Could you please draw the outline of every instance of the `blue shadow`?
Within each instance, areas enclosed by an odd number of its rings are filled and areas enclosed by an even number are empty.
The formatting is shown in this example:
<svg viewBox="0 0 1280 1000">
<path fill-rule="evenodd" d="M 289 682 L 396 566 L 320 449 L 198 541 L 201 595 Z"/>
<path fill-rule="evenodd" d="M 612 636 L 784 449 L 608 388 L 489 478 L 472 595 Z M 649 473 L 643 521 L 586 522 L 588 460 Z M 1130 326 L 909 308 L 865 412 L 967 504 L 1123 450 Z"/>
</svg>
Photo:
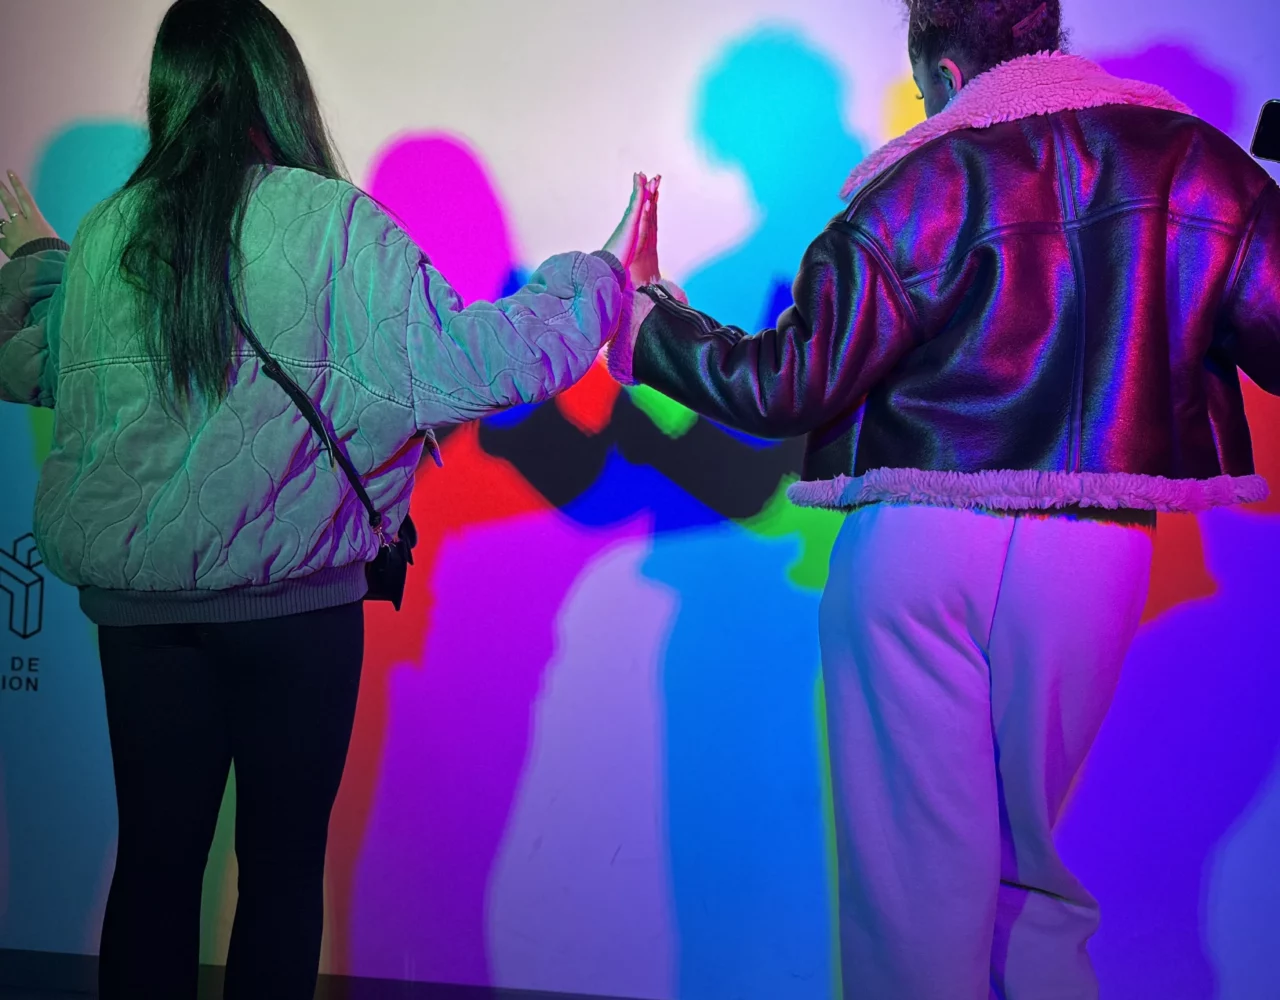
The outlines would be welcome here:
<svg viewBox="0 0 1280 1000">
<path fill-rule="evenodd" d="M 1280 550 L 1280 518 L 1222 510 L 1200 518 L 1208 565 L 1221 590 L 1216 596 L 1176 608 L 1145 628 L 1131 650 L 1111 714 L 1105 724 L 1058 836 L 1064 857 L 1102 904 L 1103 927 L 1092 949 L 1105 996 L 1189 1000 L 1273 997 L 1280 985 L 1280 959 L 1275 948 L 1275 911 L 1265 900 L 1280 901 L 1280 872 L 1275 851 L 1280 829 L 1280 730 L 1275 718 L 1280 699 L 1280 580 L 1275 573 L 1274 554 Z"/>
<path fill-rule="evenodd" d="M 820 662 L 817 634 L 818 594 L 802 592 L 788 581 L 788 571 L 800 554 L 799 539 L 767 540 L 728 520 L 681 532 L 658 532 L 645 574 L 679 594 L 679 609 L 666 652 L 664 677 L 671 864 L 680 960 L 676 995 L 694 1000 L 826 1000 L 836 994 L 822 792 L 822 758 L 815 692 Z M 706 72 L 697 97 L 696 138 L 711 160 L 744 176 L 756 208 L 759 224 L 744 243 L 693 272 L 684 283 L 692 304 L 720 321 L 754 331 L 775 325 L 779 314 L 792 304 L 791 282 L 808 245 L 840 209 L 839 184 L 865 152 L 844 126 L 845 82 L 836 64 L 797 33 L 769 27 L 731 44 Z M 721 427 L 724 432 L 762 449 L 778 446 Z M 655 491 L 645 501 L 656 510 L 674 501 Z"/>
<path fill-rule="evenodd" d="M 666 772 L 671 876 L 680 961 L 677 996 L 705 1000 L 827 1000 L 832 994 L 832 959 L 821 757 L 814 701 L 818 674 L 817 595 L 800 591 L 787 583 L 787 572 L 800 553 L 799 539 L 765 540 L 705 507 L 653 469 L 629 463 L 614 452 L 594 485 L 563 512 L 583 524 L 609 525 L 644 513 L 654 518 L 654 550 L 643 566 L 644 575 L 675 593 L 679 607 L 663 660 L 662 689 L 666 710 Z"/>
</svg>

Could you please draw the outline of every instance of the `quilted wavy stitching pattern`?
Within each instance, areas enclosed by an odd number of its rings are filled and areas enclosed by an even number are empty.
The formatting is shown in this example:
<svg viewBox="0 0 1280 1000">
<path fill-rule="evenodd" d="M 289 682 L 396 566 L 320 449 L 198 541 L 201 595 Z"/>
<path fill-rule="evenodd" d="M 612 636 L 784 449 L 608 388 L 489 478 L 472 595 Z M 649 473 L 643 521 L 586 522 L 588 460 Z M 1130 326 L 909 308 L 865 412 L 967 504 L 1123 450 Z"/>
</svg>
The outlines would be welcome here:
<svg viewBox="0 0 1280 1000">
<path fill-rule="evenodd" d="M 51 351 L 43 321 L 54 305 L 54 299 L 66 258 L 65 251 L 54 250 L 18 259 L 0 270 L 0 400 L 50 406 L 53 400 L 47 381 L 42 376 Z"/>
<path fill-rule="evenodd" d="M 377 545 L 363 509 L 339 469 L 330 465 L 308 424 L 247 348 L 236 353 L 228 399 L 215 407 L 198 400 L 183 409 L 162 405 L 142 343 L 131 292 L 118 275 L 119 250 L 128 214 L 128 196 L 107 201 L 88 217 L 64 266 L 61 322 L 46 333 L 57 345 L 55 448 L 43 469 L 37 498 L 36 533 L 47 567 L 71 584 L 135 591 L 219 590 L 278 582 L 373 558 Z M 246 214 L 241 286 L 245 316 L 264 345 L 314 400 L 364 479 L 371 499 L 393 525 L 404 519 L 422 446 L 420 432 L 517 403 L 539 401 L 582 377 L 617 324 L 623 292 L 606 262 L 579 253 L 551 259 L 535 274 L 531 287 L 500 303 L 462 308 L 459 298 L 411 240 L 366 196 L 344 183 L 284 169 L 264 172 Z M 6 266 L 0 285 L 0 324 L 36 317 L 43 308 L 27 273 L 45 254 Z M 0 355 L 0 381 L 31 382 L 39 366 Z"/>
</svg>

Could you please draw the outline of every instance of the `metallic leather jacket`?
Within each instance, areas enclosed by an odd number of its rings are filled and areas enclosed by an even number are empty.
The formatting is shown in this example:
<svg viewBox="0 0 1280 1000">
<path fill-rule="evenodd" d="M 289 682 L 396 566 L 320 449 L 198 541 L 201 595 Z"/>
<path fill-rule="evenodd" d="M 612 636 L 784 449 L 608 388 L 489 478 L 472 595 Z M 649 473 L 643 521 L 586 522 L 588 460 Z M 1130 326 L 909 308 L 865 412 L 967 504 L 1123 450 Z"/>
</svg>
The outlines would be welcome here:
<svg viewBox="0 0 1280 1000">
<path fill-rule="evenodd" d="M 642 289 L 656 304 L 639 325 L 630 366 L 632 376 L 711 418 L 763 437 L 809 436 L 803 480 L 791 493 L 796 503 L 845 509 L 881 499 L 1017 510 L 1074 506 L 1184 511 L 1260 499 L 1267 493 L 1254 468 L 1238 370 L 1280 395 L 1280 188 L 1234 142 L 1191 114 L 1130 103 L 1056 111 L 946 133 L 911 150 L 867 184 L 809 248 L 779 328 L 750 337 L 690 308 L 665 286 Z"/>
</svg>

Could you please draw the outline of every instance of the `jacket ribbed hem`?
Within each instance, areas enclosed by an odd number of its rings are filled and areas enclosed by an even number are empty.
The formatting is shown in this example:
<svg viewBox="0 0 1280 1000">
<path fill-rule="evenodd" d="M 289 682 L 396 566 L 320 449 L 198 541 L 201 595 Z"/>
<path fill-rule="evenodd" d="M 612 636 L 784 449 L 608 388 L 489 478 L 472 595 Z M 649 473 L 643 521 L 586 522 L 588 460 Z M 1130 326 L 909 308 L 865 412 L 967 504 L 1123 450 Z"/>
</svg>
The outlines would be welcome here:
<svg viewBox="0 0 1280 1000">
<path fill-rule="evenodd" d="M 361 601 L 368 592 L 365 563 L 323 570 L 307 577 L 259 587 L 248 587 L 218 591 L 145 592 L 84 587 L 80 592 L 81 609 L 95 625 L 110 627 L 182 624 L 216 624 L 264 620 L 329 609 Z"/>
<path fill-rule="evenodd" d="M 53 250 L 69 253 L 71 248 L 67 243 L 60 239 L 56 238 L 41 238 L 30 240 L 14 250 L 11 259 L 15 260 L 38 253 Z"/>
<path fill-rule="evenodd" d="M 1016 470 L 967 473 L 898 469 L 877 469 L 857 478 L 842 476 L 829 480 L 794 483 L 787 495 L 796 506 L 846 511 L 878 502 L 1000 511 L 1049 511 L 1074 507 L 1116 510 L 1146 510 L 1164 513 L 1195 513 L 1218 507 L 1259 502 L 1268 498 L 1269 490 L 1262 476 L 1222 476 L 1206 480 L 1177 479 L 1121 473 L 1071 473 Z"/>
<path fill-rule="evenodd" d="M 621 288 L 627 289 L 630 280 L 628 271 L 614 254 L 604 249 L 588 254 L 605 262 L 613 272 Z"/>
</svg>

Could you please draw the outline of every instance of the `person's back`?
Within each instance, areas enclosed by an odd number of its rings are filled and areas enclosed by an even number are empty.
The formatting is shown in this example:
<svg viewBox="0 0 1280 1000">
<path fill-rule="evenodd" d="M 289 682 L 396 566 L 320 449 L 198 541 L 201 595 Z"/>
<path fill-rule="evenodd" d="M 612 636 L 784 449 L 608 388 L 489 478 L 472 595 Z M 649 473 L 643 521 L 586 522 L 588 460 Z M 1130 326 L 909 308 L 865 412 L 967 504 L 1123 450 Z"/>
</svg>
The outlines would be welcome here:
<svg viewBox="0 0 1280 1000">
<path fill-rule="evenodd" d="M 121 247 L 135 224 L 136 191 L 127 190 L 89 216 L 70 255 L 54 337 L 57 421 L 53 451 L 42 472 L 35 527 L 48 565 L 59 577 L 83 588 L 82 603 L 98 622 L 121 625 L 164 604 L 175 615 L 208 619 L 218 601 L 259 608 L 256 616 L 361 593 L 365 567 L 379 545 L 360 502 L 308 423 L 243 340 L 233 353 L 224 400 L 197 395 L 178 405 L 157 388 L 135 291 L 120 270 Z M 236 274 L 239 308 L 250 330 L 311 398 L 363 478 L 370 499 L 392 526 L 404 519 L 415 470 L 432 428 L 547 395 L 586 370 L 607 330 L 591 312 L 567 307 L 598 281 L 617 282 L 602 260 L 589 274 L 583 256 L 555 257 L 538 275 L 543 290 L 525 291 L 509 308 L 479 304 L 463 312 L 459 299 L 422 253 L 371 199 L 345 182 L 303 170 L 263 167 L 246 204 L 241 239 L 243 269 Z"/>
<path fill-rule="evenodd" d="M 985 128 L 951 132 L 916 150 L 862 191 L 846 216 L 847 224 L 880 248 L 899 283 L 920 343 L 870 392 L 856 445 L 855 475 L 886 468 L 975 473 L 993 469 L 1107 475 L 1113 496 L 1136 490 L 1134 506 L 1196 507 L 1205 491 L 1260 498 L 1236 368 L 1240 276 L 1257 226 L 1274 225 L 1279 209 L 1274 182 L 1235 143 L 1198 118 L 1158 108 L 1116 105 L 1032 116 Z M 1273 392 L 1280 386 L 1280 369 L 1272 357 L 1245 371 Z M 823 479 L 823 461 L 849 462 L 836 448 L 816 451 L 810 473 Z"/>
<path fill-rule="evenodd" d="M 621 382 L 646 385 L 719 422 L 764 437 L 809 436 L 803 479 L 788 491 L 796 504 L 844 511 L 819 615 L 839 873 L 841 963 L 845 996 L 983 1000 L 990 995 L 1097 997 L 1087 946 L 1099 923 L 1098 905 L 1058 856 L 1053 831 L 1108 708 L 1148 594 L 1157 513 L 1245 503 L 1267 495 L 1254 467 L 1237 369 L 1280 394 L 1280 188 L 1235 146 L 1159 87 L 1114 78 L 1089 61 L 1065 54 L 1059 0 L 907 0 L 909 54 L 928 120 L 865 159 L 845 185 L 852 202 L 809 246 L 793 289 L 794 306 L 754 337 L 698 311 L 667 281 L 644 287 L 629 332 L 610 348 L 609 367 Z M 657 273 L 656 252 L 643 234 L 644 272 Z"/>
<path fill-rule="evenodd" d="M 380 206 L 344 179 L 295 43 L 260 0 L 176 0 L 157 34 L 148 97 L 150 148 L 124 189 L 92 212 L 69 247 L 56 237 L 15 175 L 0 185 L 0 250 L 11 258 L 0 270 L 0 400 L 55 408 L 54 448 L 43 466 L 36 504 L 36 538 L 48 569 L 80 590 L 81 605 L 98 629 L 120 824 L 117 858 L 100 940 L 99 993 L 103 998 L 195 997 L 202 878 L 230 766 L 235 762 L 239 898 L 228 958 L 225 996 L 303 1000 L 314 994 L 321 940 L 326 836 L 353 725 L 363 654 L 364 598 L 397 599 L 414 532 L 406 515 L 415 472 L 433 429 L 550 397 L 585 374 L 622 319 L 647 180 L 634 176 L 631 206 L 603 251 L 553 256 L 511 297 L 468 306 Z"/>
</svg>

